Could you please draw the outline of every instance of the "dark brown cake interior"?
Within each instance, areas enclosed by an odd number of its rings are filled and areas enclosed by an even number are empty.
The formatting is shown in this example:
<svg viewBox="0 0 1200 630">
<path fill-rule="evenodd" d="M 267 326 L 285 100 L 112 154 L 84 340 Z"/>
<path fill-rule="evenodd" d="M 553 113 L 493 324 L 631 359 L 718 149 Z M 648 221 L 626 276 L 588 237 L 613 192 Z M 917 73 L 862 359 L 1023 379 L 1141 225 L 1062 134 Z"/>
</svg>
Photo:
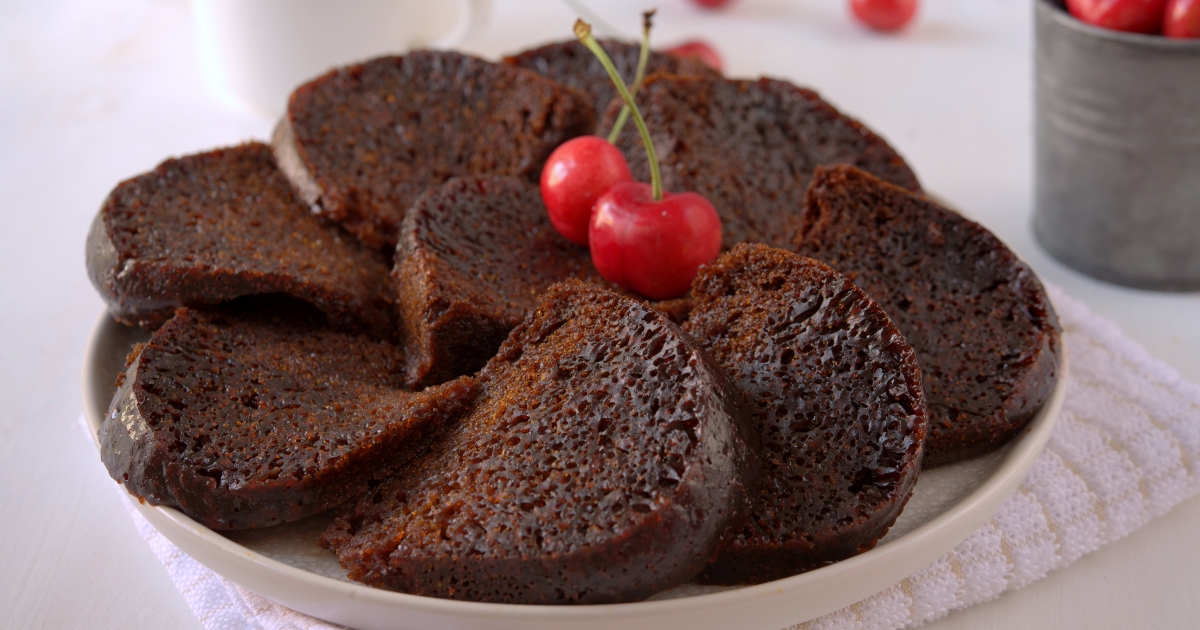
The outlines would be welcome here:
<svg viewBox="0 0 1200 630">
<path fill-rule="evenodd" d="M 394 270 L 408 361 L 407 378 L 411 386 L 422 386 L 478 371 L 495 353 L 506 336 L 534 309 L 538 295 L 554 282 L 574 278 L 602 283 L 586 249 L 568 242 L 551 225 L 537 187 L 521 179 L 500 177 L 456 178 L 423 194 L 410 210 L 401 229 Z"/>
<path fill-rule="evenodd" d="M 329 329 L 322 314 L 299 302 L 274 296 L 236 301 L 222 307 L 203 310 L 182 309 L 146 343 L 135 349 L 108 416 L 100 426 L 101 455 L 110 473 L 133 494 L 155 504 L 175 506 L 212 529 L 245 529 L 292 521 L 349 500 L 415 453 L 471 400 L 475 381 L 467 378 L 415 394 L 402 388 L 403 351 L 392 344 Z"/>
<path fill-rule="evenodd" d="M 419 51 L 400 57 L 385 57 L 335 70 L 298 88 L 292 95 L 286 119 L 294 148 L 276 146 L 277 151 L 294 149 L 305 173 L 288 172 L 300 190 L 308 190 L 307 177 L 315 184 L 321 213 L 339 222 L 370 246 L 392 247 L 405 212 L 425 189 L 455 176 L 479 174 L 519 176 L 535 181 L 551 151 L 564 141 L 594 128 L 593 104 L 586 96 L 536 73 L 451 52 Z"/>
<path fill-rule="evenodd" d="M 339 517 L 323 537 L 355 581 L 430 596 L 508 603 L 599 603 L 636 600 L 689 579 L 711 558 L 726 526 L 744 512 L 747 487 L 757 470 L 756 447 L 745 423 L 742 397 L 691 340 L 660 314 L 639 303 L 600 288 L 573 281 L 554 285 L 481 374 L 482 392 L 474 408 L 431 453 L 415 461 Z"/>
<path fill-rule="evenodd" d="M 740 245 L 702 269 L 693 285 L 694 309 L 684 328 L 702 343 L 754 406 L 753 420 L 763 447 L 763 469 L 749 521 L 723 548 L 720 557 L 703 572 L 702 581 L 729 584 L 765 582 L 829 564 L 872 548 L 896 519 L 915 485 L 920 464 L 927 414 L 918 367 L 911 348 L 880 308 L 848 280 L 819 262 L 762 245 Z"/>
<path fill-rule="evenodd" d="M 649 79 L 637 97 L 660 160 L 664 186 L 667 191 L 694 191 L 710 200 L 722 220 L 723 246 L 727 249 L 741 242 L 759 242 L 786 248 L 799 225 L 799 215 L 811 174 L 819 164 L 850 163 L 909 189 L 919 190 L 916 178 L 900 156 L 881 138 L 819 98 L 816 93 L 779 80 L 729 80 L 717 77 L 678 77 L 657 74 Z M 624 153 L 636 180 L 649 181 L 648 160 L 635 126 L 627 125 L 617 144 Z M 607 129 L 619 111 L 619 103 L 612 103 L 600 128 Z"/>
<path fill-rule="evenodd" d="M 597 122 L 602 117 L 610 102 L 618 96 L 611 79 L 596 57 L 577 40 L 568 40 L 530 49 L 504 59 L 507 64 L 532 70 L 588 94 L 595 105 Z M 721 76 L 710 68 L 694 57 L 680 58 L 658 51 L 651 51 L 647 61 L 646 74 L 660 73 L 684 76 Z M 612 40 L 601 40 L 600 43 L 627 84 L 633 84 L 641 45 Z M 605 126 L 596 132 L 607 135 L 609 127 Z"/>
<path fill-rule="evenodd" d="M 325 311 L 337 326 L 366 328 L 378 336 L 394 336 L 395 327 L 386 259 L 363 247 L 341 229 L 322 223 L 295 197 L 285 177 L 277 170 L 269 147 L 259 142 L 164 161 L 154 170 L 121 183 L 110 194 L 92 226 L 87 252 L 88 273 L 116 319 L 126 324 L 154 328 L 170 317 L 176 307 L 216 304 L 242 295 L 281 292 L 309 301 Z"/>
<path fill-rule="evenodd" d="M 802 229 L 794 246 L 801 254 L 819 259 L 848 276 L 880 304 L 913 346 L 922 370 L 931 415 L 925 465 L 939 465 L 975 456 L 1002 445 L 1030 421 L 1052 391 L 1058 369 L 1060 346 L 1058 321 L 1040 283 L 1032 271 L 987 229 L 923 197 L 909 193 L 856 169 L 840 166 L 817 170 L 806 202 Z"/>
</svg>

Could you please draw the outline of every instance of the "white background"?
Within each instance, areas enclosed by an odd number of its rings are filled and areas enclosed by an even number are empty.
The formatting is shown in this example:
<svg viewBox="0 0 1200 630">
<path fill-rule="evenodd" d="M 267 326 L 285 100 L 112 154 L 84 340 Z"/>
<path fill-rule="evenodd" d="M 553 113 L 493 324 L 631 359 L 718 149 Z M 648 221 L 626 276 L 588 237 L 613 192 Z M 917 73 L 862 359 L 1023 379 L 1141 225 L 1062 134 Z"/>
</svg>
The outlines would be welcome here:
<svg viewBox="0 0 1200 630">
<path fill-rule="evenodd" d="M 182 0 L 1 0 L 0 7 L 0 358 L 0 597 L 0 626 L 7 628 L 199 628 L 199 624 L 137 533 L 79 423 L 81 361 L 88 335 L 103 307 L 84 274 L 84 236 L 94 213 L 111 187 L 169 157 L 268 135 L 272 121 L 226 106 L 209 93 L 200 75 L 186 5 Z M 850 22 L 842 0 L 737 0 L 723 13 L 700 12 L 682 0 L 660 0 L 656 40 L 662 45 L 701 35 L 720 48 L 732 76 L 772 75 L 809 86 L 889 139 L 911 163 L 925 187 L 994 230 L 1048 281 L 1061 285 L 1193 381 L 1200 381 L 1200 294 L 1156 294 L 1103 285 L 1063 268 L 1038 249 L 1031 238 L 1031 13 L 1030 0 L 926 0 L 914 28 L 897 37 L 873 35 Z M 1195 628 L 1200 624 L 1200 499 L 1194 498 L 1130 536 L 1021 591 L 933 623 L 931 628 Z M 497 0 L 490 26 L 463 48 L 489 58 L 568 35 L 573 14 L 558 0 Z M 590 0 L 590 6 L 629 34 L 637 33 L 638 14 L 649 2 Z"/>
</svg>

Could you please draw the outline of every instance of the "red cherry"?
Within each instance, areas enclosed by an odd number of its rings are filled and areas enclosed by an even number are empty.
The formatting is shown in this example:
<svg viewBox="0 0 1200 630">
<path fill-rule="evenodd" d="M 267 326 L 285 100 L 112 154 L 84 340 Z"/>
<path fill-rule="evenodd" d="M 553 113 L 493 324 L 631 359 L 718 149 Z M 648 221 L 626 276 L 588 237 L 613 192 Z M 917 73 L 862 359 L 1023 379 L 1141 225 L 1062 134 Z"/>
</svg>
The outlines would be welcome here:
<svg viewBox="0 0 1200 630">
<path fill-rule="evenodd" d="M 1163 34 L 1168 37 L 1177 38 L 1200 38 L 1200 0 L 1169 0 L 1164 13 Z"/>
<path fill-rule="evenodd" d="M 693 3 L 705 9 L 719 9 L 730 3 L 731 0 L 693 0 Z"/>
<path fill-rule="evenodd" d="M 1149 34 L 1158 33 L 1161 26 L 1166 0 L 1066 0 L 1067 9 L 1076 18 L 1090 25 L 1113 30 Z"/>
<path fill-rule="evenodd" d="M 589 224 L 593 207 L 597 199 L 616 183 L 632 181 L 632 176 L 622 152 L 606 140 L 597 136 L 581 136 L 565 142 L 554 150 L 543 167 L 540 180 L 541 195 L 552 224 L 562 235 L 575 244 L 587 247 Z"/>
<path fill-rule="evenodd" d="M 664 51 L 664 52 L 670 55 L 680 58 L 694 57 L 709 67 L 718 72 L 723 72 L 723 63 L 721 57 L 713 47 L 707 43 L 701 40 L 690 40 Z"/>
<path fill-rule="evenodd" d="M 854 15 L 862 22 L 871 28 L 880 31 L 896 31 L 911 21 L 917 9 L 917 0 L 851 0 L 851 8 Z"/>
<path fill-rule="evenodd" d="M 678 297 L 687 292 L 700 266 L 716 257 L 721 247 L 721 224 L 715 209 L 702 195 L 690 192 L 664 195 L 662 201 L 653 201 L 652 185 L 639 182 L 628 182 L 615 185 L 596 202 L 590 225 L 589 237 L 593 263 L 605 279 L 652 299 L 663 300 Z"/>
<path fill-rule="evenodd" d="M 591 33 L 591 26 L 582 20 L 577 20 L 574 27 L 575 35 L 596 57 L 605 69 L 633 118 L 647 155 L 652 183 L 624 182 L 614 185 L 595 202 L 589 227 L 589 239 L 593 264 L 605 279 L 655 300 L 671 299 L 686 293 L 700 266 L 711 260 L 720 252 L 721 230 L 720 220 L 711 204 L 703 197 L 695 193 L 664 194 L 659 164 L 649 131 L 633 97 L 609 57 Z"/>
</svg>

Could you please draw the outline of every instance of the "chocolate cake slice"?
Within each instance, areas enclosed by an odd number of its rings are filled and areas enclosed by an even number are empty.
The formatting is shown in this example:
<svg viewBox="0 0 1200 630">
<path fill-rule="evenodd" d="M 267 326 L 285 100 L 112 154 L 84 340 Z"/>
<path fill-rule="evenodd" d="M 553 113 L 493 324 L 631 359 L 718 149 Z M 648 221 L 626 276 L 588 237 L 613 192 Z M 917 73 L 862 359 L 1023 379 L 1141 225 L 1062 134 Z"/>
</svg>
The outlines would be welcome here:
<svg viewBox="0 0 1200 630">
<path fill-rule="evenodd" d="M 603 67 L 593 54 L 575 38 L 527 50 L 504 59 L 506 64 L 532 70 L 588 94 L 595 105 L 597 121 L 601 118 L 610 102 L 618 96 L 612 81 Z M 651 51 L 647 61 L 646 74 L 661 73 L 685 76 L 721 76 L 695 57 L 679 58 L 659 51 Z M 600 43 L 628 85 L 634 81 L 641 44 L 601 39 Z M 597 132 L 607 135 L 609 127 L 605 126 Z"/>
<path fill-rule="evenodd" d="M 742 244 L 701 269 L 692 287 L 693 310 L 684 328 L 706 348 L 753 405 L 752 421 L 762 443 L 763 467 L 747 525 L 736 528 L 717 559 L 704 570 L 701 581 L 724 584 L 761 583 L 829 564 L 872 548 L 896 519 L 914 488 L 920 466 L 927 416 L 920 372 L 912 349 L 881 308 L 848 280 L 822 263 L 772 247 Z"/>
<path fill-rule="evenodd" d="M 145 344 L 135 347 L 99 434 L 102 458 L 111 475 L 134 495 L 153 504 L 172 506 L 212 529 L 247 529 L 294 521 L 349 500 L 422 449 L 427 440 L 468 405 L 476 385 L 470 377 L 416 393 L 402 389 L 402 351 L 383 341 L 330 329 L 322 315 L 304 303 L 251 298 L 209 309 L 181 309 Z"/>
<path fill-rule="evenodd" d="M 392 247 L 405 212 L 425 189 L 457 175 L 493 174 L 525 177 L 536 182 L 546 157 L 562 142 L 590 131 L 594 125 L 593 105 L 586 95 L 529 71 L 452 52 L 419 51 L 400 57 L 385 57 L 334 70 L 298 88 L 291 97 L 287 111 L 272 140 L 282 167 L 306 202 L 317 205 L 321 214 L 338 222 L 372 247 Z"/>
<path fill-rule="evenodd" d="M 622 292 L 603 279 L 592 264 L 589 251 L 564 239 L 551 224 L 537 187 L 517 177 L 456 177 L 422 195 L 408 212 L 400 232 L 393 271 L 398 299 L 402 334 L 407 352 L 407 383 L 415 389 L 478 371 L 495 353 L 508 334 L 534 309 L 538 298 L 551 284 L 573 278 Z M 683 299 L 644 302 L 677 323 L 685 318 L 691 302 Z"/>
<path fill-rule="evenodd" d="M 745 514 L 747 490 L 757 474 L 757 446 L 746 422 L 743 398 L 706 354 L 663 315 L 639 303 L 593 285 L 570 281 L 552 286 L 540 300 L 536 311 L 515 330 L 480 375 L 481 392 L 468 416 L 454 426 L 430 453 L 410 463 L 383 485 L 345 509 L 325 533 L 322 542 L 336 552 L 352 579 L 381 587 L 434 597 L 525 604 L 605 603 L 637 600 L 690 579 L 712 558 L 726 528 Z"/>
<path fill-rule="evenodd" d="M 666 191 L 694 191 L 707 197 L 722 219 L 723 246 L 727 249 L 740 242 L 760 242 L 786 248 L 799 225 L 800 210 L 811 174 L 818 165 L 842 163 L 855 165 L 896 184 L 915 191 L 920 187 L 911 169 L 885 141 L 858 122 L 840 113 L 813 92 L 776 79 L 730 80 L 717 77 L 675 77 L 659 74 L 648 79 L 638 98 L 661 164 Z M 624 153 L 636 180 L 649 181 L 649 170 L 643 145 L 633 125 L 627 125 L 617 143 Z M 607 129 L 619 111 L 619 103 L 612 103 L 600 128 Z"/>
<path fill-rule="evenodd" d="M 588 250 L 564 239 L 550 223 L 537 187 L 521 179 L 509 177 L 458 177 L 423 194 L 409 211 L 400 231 L 393 273 L 397 286 L 404 342 L 407 350 L 407 378 L 410 386 L 418 387 L 478 371 L 495 353 L 508 334 L 534 309 L 538 295 L 553 283 L 571 278 L 603 283 L 592 264 Z"/>
<path fill-rule="evenodd" d="M 1060 330 L 1054 310 L 1035 274 L 987 229 L 933 202 L 850 167 L 818 168 L 807 196 L 802 227 L 793 248 L 804 255 L 819 259 L 845 274 L 877 301 L 913 346 L 921 366 L 930 415 L 925 465 L 935 466 L 982 454 L 1006 442 L 1024 427 L 1051 394 L 1057 375 L 1061 351 Z"/>
<path fill-rule="evenodd" d="M 365 329 L 384 339 L 396 335 L 387 260 L 338 228 L 321 222 L 296 198 L 284 176 L 277 170 L 269 146 L 257 142 L 164 161 L 155 170 L 120 183 L 110 194 L 91 226 L 86 255 L 90 278 L 118 322 L 153 329 L 160 325 L 180 306 L 212 305 L 249 294 L 286 293 L 315 304 L 338 326 Z"/>
</svg>

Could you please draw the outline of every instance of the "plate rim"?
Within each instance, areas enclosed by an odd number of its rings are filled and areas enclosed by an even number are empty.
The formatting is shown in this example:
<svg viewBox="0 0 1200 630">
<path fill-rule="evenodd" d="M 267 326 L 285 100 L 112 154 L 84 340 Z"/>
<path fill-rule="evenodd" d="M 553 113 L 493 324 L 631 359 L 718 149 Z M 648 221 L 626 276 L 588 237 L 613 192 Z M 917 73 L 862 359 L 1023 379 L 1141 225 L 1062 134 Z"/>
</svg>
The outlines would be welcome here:
<svg viewBox="0 0 1200 630">
<path fill-rule="evenodd" d="M 251 591 L 294 610 L 333 622 L 365 628 L 425 627 L 436 622 L 471 622 L 468 627 L 497 628 L 523 623 L 548 628 L 572 623 L 575 627 L 598 627 L 595 622 L 651 620 L 656 626 L 667 621 L 686 621 L 689 627 L 722 627 L 735 620 L 743 629 L 780 627 L 814 619 L 874 595 L 942 557 L 985 523 L 1020 484 L 1047 443 L 1063 405 L 1068 379 L 1068 350 L 1063 337 L 1057 380 L 1050 396 L 983 483 L 944 512 L 890 542 L 828 566 L 775 581 L 718 592 L 670 599 L 599 605 L 543 606 L 450 600 L 389 591 L 316 574 L 255 552 L 196 522 L 174 508 L 153 506 L 131 498 L 131 503 L 163 536 L 205 567 Z M 102 392 L 96 371 L 112 335 L 124 327 L 103 310 L 89 337 L 82 373 L 85 414 L 93 444 L 99 449 L 97 430 L 107 408 L 98 401 L 110 399 L 115 385 Z M 377 623 L 371 611 L 407 612 L 416 616 Z M 808 602 L 794 601 L 801 592 L 809 596 Z"/>
</svg>

